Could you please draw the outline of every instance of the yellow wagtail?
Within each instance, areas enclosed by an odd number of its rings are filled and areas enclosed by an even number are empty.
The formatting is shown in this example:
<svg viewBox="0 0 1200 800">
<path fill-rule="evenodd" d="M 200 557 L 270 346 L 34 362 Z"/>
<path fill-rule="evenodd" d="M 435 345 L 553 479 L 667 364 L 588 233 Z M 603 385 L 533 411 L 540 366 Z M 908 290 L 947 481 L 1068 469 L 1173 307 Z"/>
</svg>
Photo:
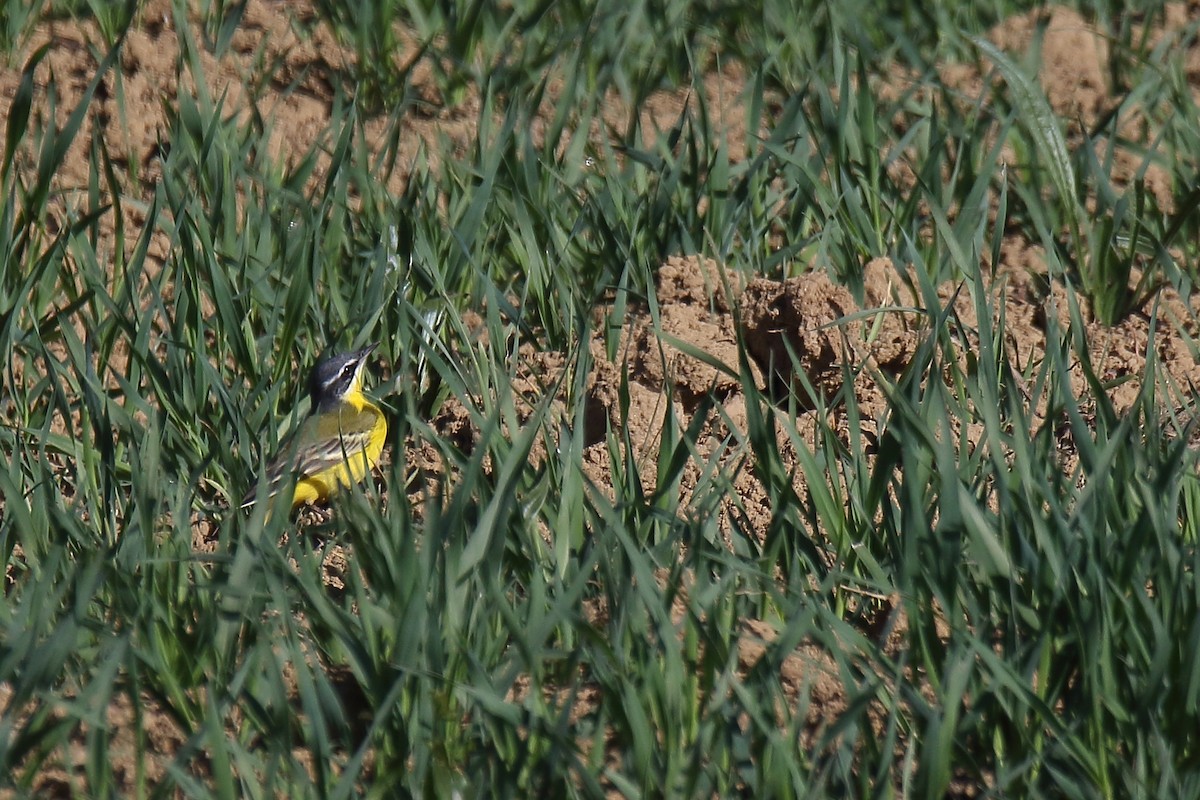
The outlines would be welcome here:
<svg viewBox="0 0 1200 800">
<path fill-rule="evenodd" d="M 273 497 L 287 486 L 290 473 L 296 476 L 291 508 L 326 499 L 340 488 L 362 480 L 379 460 L 386 438 L 387 423 L 383 412 L 362 393 L 362 375 L 367 357 L 378 344 L 372 344 L 355 352 L 332 355 L 318 364 L 310 376 L 311 413 L 267 468 L 265 489 L 268 497 Z M 242 500 L 243 509 L 256 501 L 257 485 Z"/>
</svg>

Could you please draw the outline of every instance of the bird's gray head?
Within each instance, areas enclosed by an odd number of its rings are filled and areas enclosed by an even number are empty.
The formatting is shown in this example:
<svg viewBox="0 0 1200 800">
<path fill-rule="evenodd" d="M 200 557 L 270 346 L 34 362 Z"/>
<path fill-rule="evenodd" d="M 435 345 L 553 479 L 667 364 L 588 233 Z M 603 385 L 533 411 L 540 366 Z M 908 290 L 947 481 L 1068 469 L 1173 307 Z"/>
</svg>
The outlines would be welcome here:
<svg viewBox="0 0 1200 800">
<path fill-rule="evenodd" d="M 356 351 L 331 355 L 317 364 L 310 377 L 310 391 L 313 409 L 318 409 L 337 403 L 353 391 L 360 389 L 362 372 L 367 357 L 377 346 L 376 342 Z"/>
</svg>

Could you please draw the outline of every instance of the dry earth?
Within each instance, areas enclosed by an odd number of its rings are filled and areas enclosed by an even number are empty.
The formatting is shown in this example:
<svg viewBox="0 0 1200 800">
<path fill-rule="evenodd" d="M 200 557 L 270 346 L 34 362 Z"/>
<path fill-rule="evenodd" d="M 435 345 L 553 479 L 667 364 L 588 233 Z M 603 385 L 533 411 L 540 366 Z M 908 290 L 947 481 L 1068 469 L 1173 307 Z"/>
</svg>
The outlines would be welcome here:
<svg viewBox="0 0 1200 800">
<path fill-rule="evenodd" d="M 680 350 L 673 342 L 687 343 L 730 365 L 737 365 L 735 308 L 761 384 L 774 389 L 795 378 L 784 365 L 791 347 L 814 385 L 830 398 L 842 389 L 843 363 L 863 368 L 853 387 L 868 427 L 884 408 L 883 395 L 869 374 L 895 374 L 903 368 L 922 332 L 922 316 L 893 309 L 921 305 L 905 281 L 905 267 L 881 260 L 865 265 L 867 308 L 883 308 L 880 328 L 865 336 L 872 319 L 843 320 L 860 308 L 847 291 L 816 272 L 781 283 L 758 278 L 744 285 L 711 260 L 671 258 L 658 269 L 658 322 L 644 309 L 634 309 L 620 337 L 617 362 L 608 360 L 601 339 L 591 345 L 597 366 L 588 387 L 595 414 L 583 467 L 599 487 L 611 486 L 602 423 L 620 424 L 616 401 L 623 371 L 629 379 L 628 431 L 647 482 L 655 475 L 656 442 L 668 402 L 685 426 L 707 394 L 719 398 L 723 414 L 712 414 L 698 446 L 703 456 L 724 459 L 730 430 L 746 429 L 745 400 L 740 382 Z M 226 93 L 225 107 L 246 115 L 255 109 L 271 132 L 272 151 L 285 162 L 325 136 L 337 76 L 354 60 L 322 27 L 302 37 L 293 23 L 313 18 L 309 4 L 251 0 L 227 57 L 218 60 L 201 48 L 200 57 L 211 95 Z M 137 203 L 154 191 L 159 138 L 165 133 L 164 105 L 197 87 L 174 85 L 179 47 L 169 1 L 155 0 L 144 7 L 119 63 L 123 88 L 118 94 L 111 74 L 104 79 L 88 122 L 57 177 L 65 216 L 74 197 L 87 186 L 89 139 L 100 136 L 125 172 L 126 225 L 142 225 Z M 1117 408 L 1127 408 L 1136 397 L 1151 340 L 1163 372 L 1182 387 L 1200 383 L 1192 342 L 1196 329 L 1193 299 L 1167 292 L 1161 293 L 1157 330 L 1150 331 L 1150 314 L 1134 314 L 1112 329 L 1095 324 L 1088 330 L 1097 373 L 1106 378 L 1131 377 L 1111 393 Z M 1052 106 L 1076 127 L 1067 134 L 1074 137 L 1113 105 L 1106 70 L 1106 40 L 1073 11 L 1049 9 L 1040 80 Z M 1046 293 L 1034 276 L 1045 273 L 1038 245 L 1015 237 L 1005 240 L 999 264 L 985 264 L 992 294 L 1003 302 L 1011 355 L 1018 366 L 1043 358 L 1047 319 L 1063 317 L 1065 305 L 1059 288 Z M 11 67 L 0 71 L 0 117 L 7 117 L 26 57 L 44 43 L 53 45 L 35 77 L 41 90 L 52 73 L 59 89 L 58 124 L 81 97 L 96 67 L 92 46 L 103 39 L 93 24 L 59 21 L 40 28 Z M 414 84 L 431 111 L 407 122 L 391 187 L 400 192 L 407 175 L 404 168 L 421 143 L 443 134 L 463 150 L 473 141 L 478 97 L 447 106 L 418 68 Z M 119 777 L 136 780 L 132 751 L 140 737 L 148 752 L 162 756 L 144 777 L 153 782 L 186 736 L 145 697 L 140 732 L 134 732 L 128 703 L 110 707 L 106 721 L 115 734 L 112 756 Z M 784 665 L 780 678 L 793 694 L 810 694 L 809 717 L 814 729 L 844 709 L 844 699 L 830 657 L 815 645 L 804 645 Z M 734 146 L 747 135 L 738 102 L 743 72 L 734 65 L 705 79 L 710 108 L 716 109 Z M 85 738 L 81 729 L 77 748 L 38 782 L 40 796 L 57 796 L 81 776 Z M 765 495 L 749 469 L 737 472 L 737 504 L 748 519 L 765 529 L 771 515 Z M 684 91 L 659 93 L 644 104 L 647 129 L 673 125 L 687 96 Z M 1038 21 L 1033 15 L 1011 19 L 992 32 L 991 40 L 1010 52 L 1023 53 Z M 745 620 L 740 663 L 750 670 L 776 632 L 763 621 Z M 984 79 L 973 66 L 945 66 L 942 78 L 970 99 L 984 90 Z M 452 404 L 433 422 L 446 435 L 469 446 L 472 435 L 463 413 Z M 1151 169 L 1144 180 L 1162 208 L 1171 209 L 1178 189 L 1161 170 Z M 945 285 L 940 294 L 970 326 L 975 312 L 967 294 Z M 1175 3 L 1157 37 L 1171 36 L 1196 13 L 1196 8 Z M 532 375 L 563 365 L 563 355 L 526 349 Z M 1124 151 L 1118 157 L 1118 181 L 1132 181 L 1141 159 Z M 329 554 L 330 580 L 335 586 L 354 555 L 343 551 Z M 246 79 L 262 63 L 275 64 L 275 74 L 250 94 Z M 1187 60 L 1189 85 L 1200 86 L 1200 47 L 1192 43 Z M 161 233 L 153 241 L 150 258 L 165 261 L 171 242 Z M 874 88 L 881 93 L 901 91 L 908 77 L 900 74 Z M 890 618 L 881 635 L 894 647 L 903 621 Z M 407 455 L 412 466 L 430 466 L 429 454 L 416 447 Z M 811 412 L 799 418 L 799 431 L 810 437 L 817 424 Z M 685 502 L 699 475 L 696 466 L 684 478 Z M 375 145 L 382 146 L 383 122 L 367 126 Z M 546 383 L 526 379 L 518 389 L 530 394 Z M 835 405 L 828 413 L 839 430 L 847 425 Z M 610 98 L 614 120 L 624 118 L 620 99 Z M 34 113 L 46 115 L 45 96 L 38 93 Z M 1091 391 L 1080 376 L 1076 385 L 1080 397 Z M 135 242 L 138 231 L 127 231 L 125 242 Z M 0 707 L 9 694 L 0 686 Z M 119 96 L 125 113 L 115 113 Z"/>
</svg>

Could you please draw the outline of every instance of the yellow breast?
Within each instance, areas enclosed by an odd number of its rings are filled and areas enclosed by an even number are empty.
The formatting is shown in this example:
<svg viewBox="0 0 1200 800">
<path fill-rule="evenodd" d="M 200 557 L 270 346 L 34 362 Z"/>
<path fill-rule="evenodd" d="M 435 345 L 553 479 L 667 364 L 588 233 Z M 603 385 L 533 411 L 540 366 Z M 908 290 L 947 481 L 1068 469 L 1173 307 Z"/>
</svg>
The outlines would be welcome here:
<svg viewBox="0 0 1200 800">
<path fill-rule="evenodd" d="M 388 433 L 386 419 L 381 410 L 359 393 L 348 398 L 339 408 L 321 413 L 309 420 L 298 448 L 296 458 L 297 481 L 291 507 L 326 499 L 342 487 L 361 481 L 378 462 Z"/>
</svg>

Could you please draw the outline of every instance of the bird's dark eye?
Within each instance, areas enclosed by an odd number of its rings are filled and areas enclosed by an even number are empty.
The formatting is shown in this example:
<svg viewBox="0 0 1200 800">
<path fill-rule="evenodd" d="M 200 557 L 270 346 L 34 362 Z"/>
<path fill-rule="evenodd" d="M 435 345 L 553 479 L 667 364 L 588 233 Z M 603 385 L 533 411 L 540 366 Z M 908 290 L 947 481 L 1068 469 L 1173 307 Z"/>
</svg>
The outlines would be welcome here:
<svg viewBox="0 0 1200 800">
<path fill-rule="evenodd" d="M 344 366 L 341 372 L 341 375 L 343 378 L 352 376 L 354 372 L 356 367 L 355 363 L 351 362 Z"/>
</svg>

